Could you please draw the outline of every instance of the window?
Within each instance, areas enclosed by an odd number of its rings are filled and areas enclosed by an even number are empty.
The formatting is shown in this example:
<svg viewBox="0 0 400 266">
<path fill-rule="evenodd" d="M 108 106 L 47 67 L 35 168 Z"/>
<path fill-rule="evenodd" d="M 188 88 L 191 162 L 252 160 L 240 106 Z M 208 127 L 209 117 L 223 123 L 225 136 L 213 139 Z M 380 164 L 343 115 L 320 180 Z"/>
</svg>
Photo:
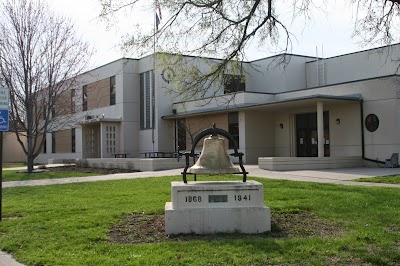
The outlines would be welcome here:
<svg viewBox="0 0 400 266">
<path fill-rule="evenodd" d="M 47 153 L 47 147 L 46 134 L 43 135 L 44 139 L 43 148 L 43 152 L 41 153 Z"/>
<path fill-rule="evenodd" d="M 88 105 L 88 98 L 87 89 L 87 85 L 84 85 L 82 89 L 82 109 L 83 111 L 87 111 Z"/>
<path fill-rule="evenodd" d="M 55 153 L 56 151 L 56 132 L 53 131 L 51 134 L 52 134 L 52 153 Z"/>
<path fill-rule="evenodd" d="M 228 74 L 224 74 L 224 94 L 230 93 L 234 92 L 245 91 L 245 76 L 235 75 Z"/>
<path fill-rule="evenodd" d="M 234 149 L 236 143 L 236 147 L 239 148 L 239 129 L 238 112 L 233 112 L 228 114 L 228 131 L 232 136 L 235 141 L 235 145 L 230 139 L 229 142 L 229 149 Z"/>
<path fill-rule="evenodd" d="M 74 153 L 76 152 L 76 141 L 75 128 L 72 128 L 71 131 L 71 152 Z"/>
<path fill-rule="evenodd" d="M 76 112 L 75 105 L 76 98 L 75 95 L 75 89 L 71 89 L 71 113 L 75 113 Z"/>
<path fill-rule="evenodd" d="M 96 156 L 97 151 L 96 146 L 97 148 L 96 137 L 96 132 L 94 128 L 92 127 L 87 129 L 85 141 L 86 147 L 86 151 L 89 156 Z"/>
<path fill-rule="evenodd" d="M 110 78 L 110 105 L 115 105 L 116 103 L 116 83 L 115 76 L 111 77 Z"/>
<path fill-rule="evenodd" d="M 116 153 L 116 127 L 114 126 L 106 126 L 106 149 L 107 153 Z"/>
<path fill-rule="evenodd" d="M 178 119 L 177 122 L 177 126 L 178 142 L 177 140 L 178 148 L 177 146 L 178 151 L 185 150 L 186 150 L 186 120 L 184 119 Z"/>
<path fill-rule="evenodd" d="M 75 129 L 65 129 L 63 130 L 55 131 L 51 133 L 52 135 L 52 153 L 58 153 L 56 154 L 63 153 L 68 153 L 75 152 Z"/>
<path fill-rule="evenodd" d="M 155 85 L 154 74 L 153 70 L 140 74 L 140 125 L 141 129 L 149 129 L 154 128 L 154 124 L 155 108 L 154 104 L 155 94 L 154 83 Z"/>
<path fill-rule="evenodd" d="M 42 118 L 42 120 L 46 120 L 47 114 L 47 108 L 43 108 L 42 113 L 40 114 Z"/>
</svg>

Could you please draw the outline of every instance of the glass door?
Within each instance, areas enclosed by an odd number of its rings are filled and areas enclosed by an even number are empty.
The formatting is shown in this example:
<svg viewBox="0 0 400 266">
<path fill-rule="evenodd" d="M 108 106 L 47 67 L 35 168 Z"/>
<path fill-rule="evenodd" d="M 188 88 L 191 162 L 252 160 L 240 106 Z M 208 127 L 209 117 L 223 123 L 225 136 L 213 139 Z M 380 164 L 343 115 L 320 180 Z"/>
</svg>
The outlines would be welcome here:
<svg viewBox="0 0 400 266">
<path fill-rule="evenodd" d="M 304 114 L 296 114 L 296 151 L 297 157 L 318 157 L 318 144 L 317 121 L 317 113 L 308 113 Z M 329 141 L 329 112 L 327 111 L 323 113 L 324 119 L 324 156 L 330 156 Z"/>
</svg>

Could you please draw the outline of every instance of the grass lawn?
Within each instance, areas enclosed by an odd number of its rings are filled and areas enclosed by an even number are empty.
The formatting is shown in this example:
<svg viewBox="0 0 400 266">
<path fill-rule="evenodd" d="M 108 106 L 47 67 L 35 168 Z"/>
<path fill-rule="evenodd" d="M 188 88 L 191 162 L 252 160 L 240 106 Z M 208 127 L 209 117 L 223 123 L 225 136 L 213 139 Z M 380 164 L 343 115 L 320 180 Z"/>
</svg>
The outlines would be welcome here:
<svg viewBox="0 0 400 266">
<path fill-rule="evenodd" d="M 21 167 L 25 167 L 26 165 L 26 163 L 3 163 L 2 167 L 5 168 Z"/>
<path fill-rule="evenodd" d="M 291 217 L 306 215 L 313 215 L 323 224 L 328 224 L 337 231 L 337 234 L 312 235 L 306 231 L 296 234 L 275 236 L 283 224 L 291 221 L 272 222 L 273 232 L 255 235 L 220 235 L 210 236 L 204 239 L 195 237 L 184 240 L 169 239 L 162 241 L 138 244 L 126 244 L 111 242 L 110 230 L 126 216 L 132 214 L 163 214 L 165 202 L 170 201 L 170 182 L 176 180 L 181 181 L 181 176 L 60 185 L 35 187 L 3 188 L 3 220 L 0 224 L 0 249 L 13 254 L 20 262 L 30 265 L 270 265 L 398 265 L 400 261 L 400 190 L 395 188 L 360 187 L 263 179 L 254 179 L 264 184 L 265 204 L 271 208 L 272 216 Z M 224 176 L 209 180 L 232 180 L 241 178 Z"/>
<path fill-rule="evenodd" d="M 58 172 L 42 172 L 27 174 L 29 173 L 20 173 L 21 170 L 16 171 L 14 170 L 7 170 L 3 171 L 3 182 L 12 181 L 21 181 L 30 180 L 49 179 L 59 178 L 78 177 L 82 177 L 87 176 L 100 175 L 99 173 L 95 173 L 91 172 L 87 173 L 83 172 L 68 171 Z"/>
<path fill-rule="evenodd" d="M 392 175 L 388 176 L 381 176 L 369 178 L 362 178 L 354 180 L 351 181 L 364 182 L 383 183 L 396 184 L 400 184 L 400 175 Z"/>
<path fill-rule="evenodd" d="M 96 168 L 83 168 L 72 165 L 68 166 L 54 167 L 47 168 L 48 172 L 37 172 L 29 174 L 27 173 L 21 173 L 21 170 L 16 171 L 12 170 L 3 169 L 3 182 L 12 181 L 20 181 L 31 180 L 48 179 L 61 178 L 76 177 L 80 177 L 100 175 L 119 173 L 125 173 L 134 172 L 131 170 L 118 169 Z"/>
</svg>

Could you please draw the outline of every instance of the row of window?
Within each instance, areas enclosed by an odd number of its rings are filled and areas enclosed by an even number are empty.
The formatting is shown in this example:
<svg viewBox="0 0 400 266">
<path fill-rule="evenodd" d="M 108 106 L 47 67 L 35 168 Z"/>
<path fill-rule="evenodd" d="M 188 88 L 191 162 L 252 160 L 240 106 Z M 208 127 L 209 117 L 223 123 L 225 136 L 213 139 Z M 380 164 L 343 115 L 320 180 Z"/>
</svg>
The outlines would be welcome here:
<svg viewBox="0 0 400 266">
<path fill-rule="evenodd" d="M 149 129 L 154 128 L 155 122 L 155 78 L 154 71 L 152 70 L 140 74 L 140 129 Z M 64 133 L 52 132 L 52 154 L 61 149 L 64 151 L 75 152 L 75 129 L 71 129 L 70 137 L 66 137 Z M 231 93 L 245 90 L 245 83 L 244 76 L 226 74 L 224 77 L 224 93 Z M 107 80 L 103 80 L 96 83 L 89 84 L 82 87 L 82 110 L 85 111 L 92 109 L 88 104 L 90 96 L 95 96 L 96 94 L 90 94 L 90 90 L 102 89 L 103 91 L 105 86 L 100 83 Z M 228 114 L 228 131 L 234 138 L 238 146 L 239 141 L 239 136 L 237 112 Z M 116 105 L 116 79 L 114 75 L 108 79 L 109 101 L 109 105 Z M 186 136 L 181 129 L 185 127 L 184 120 L 180 120 L 179 135 L 185 135 L 185 137 L 178 138 L 178 144 L 181 149 L 186 149 Z M 76 92 L 73 88 L 70 93 L 71 101 L 71 112 L 76 113 Z M 63 139 L 70 138 L 70 140 L 62 144 L 56 142 L 56 134 L 60 134 L 59 139 Z M 115 148 L 113 144 L 116 140 L 109 140 L 110 145 L 109 150 L 113 151 Z M 229 148 L 233 148 L 233 144 L 230 140 Z M 70 149 L 65 146 L 66 145 L 70 145 Z M 46 141 L 44 149 L 46 152 Z M 55 116 L 55 112 L 53 112 L 53 116 Z"/>
<path fill-rule="evenodd" d="M 108 105 L 116 105 L 116 76 L 109 77 L 110 78 L 82 86 L 82 111 L 85 111 Z M 140 74 L 140 99 L 141 107 L 140 111 L 141 125 L 141 129 L 147 129 L 154 128 L 154 115 L 155 107 L 154 103 L 155 95 L 155 78 L 154 71 L 152 70 Z M 234 92 L 245 91 L 245 76 L 225 74 L 223 77 L 224 83 L 224 92 L 225 94 Z M 71 98 L 70 107 L 71 113 L 77 112 L 76 107 L 76 90 L 71 88 L 70 95 L 70 100 Z M 103 100 L 105 96 L 109 96 L 108 102 Z M 52 111 L 52 115 L 56 116 L 55 108 Z"/>
<path fill-rule="evenodd" d="M 150 71 L 140 74 L 140 129 L 149 129 L 154 128 L 155 121 L 154 116 L 155 118 L 155 80 L 154 71 Z"/>
<path fill-rule="evenodd" d="M 51 133 L 52 141 L 52 153 L 75 153 L 76 151 L 76 132 L 74 127 L 70 129 L 58 131 L 54 131 Z M 45 138 L 44 140 L 43 153 L 47 153 L 47 142 Z"/>
<path fill-rule="evenodd" d="M 82 111 L 85 111 L 101 107 L 110 106 L 116 104 L 116 85 L 115 76 L 90 84 L 82 86 Z M 75 113 L 79 110 L 76 109 L 76 89 L 71 89 L 68 94 L 63 93 L 60 97 L 61 100 L 53 107 L 52 112 L 52 116 L 63 115 L 70 113 Z M 70 103 L 64 101 L 66 97 L 70 99 Z M 108 85 L 103 84 L 108 82 Z M 57 113 L 55 112 L 57 107 Z M 67 103 L 67 105 L 64 104 Z"/>
<path fill-rule="evenodd" d="M 108 103 L 110 106 L 116 104 L 116 79 L 114 75 L 108 79 L 99 81 L 91 84 L 85 85 L 82 88 L 82 111 L 86 111 L 100 106 L 107 105 L 103 98 L 109 94 L 109 101 Z M 73 95 L 71 97 L 71 103 L 73 107 L 75 104 L 75 91 L 72 91 Z M 89 106 L 89 100 L 95 101 L 91 98 L 96 98 L 97 100 L 93 106 Z M 109 85 L 105 85 L 106 81 Z M 75 106 L 74 109 L 75 111 Z"/>
</svg>

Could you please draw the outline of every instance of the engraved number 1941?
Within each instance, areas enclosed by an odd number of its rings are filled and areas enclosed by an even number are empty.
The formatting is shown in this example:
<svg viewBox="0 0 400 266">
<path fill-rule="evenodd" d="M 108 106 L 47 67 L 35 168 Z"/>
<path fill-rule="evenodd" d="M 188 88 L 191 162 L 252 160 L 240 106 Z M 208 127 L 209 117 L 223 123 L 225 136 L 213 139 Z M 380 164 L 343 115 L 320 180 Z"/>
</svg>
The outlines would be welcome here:
<svg viewBox="0 0 400 266">
<path fill-rule="evenodd" d="M 246 200 L 250 201 L 251 200 L 251 196 L 249 195 L 234 195 L 234 200 L 237 201 L 248 201 Z"/>
</svg>

